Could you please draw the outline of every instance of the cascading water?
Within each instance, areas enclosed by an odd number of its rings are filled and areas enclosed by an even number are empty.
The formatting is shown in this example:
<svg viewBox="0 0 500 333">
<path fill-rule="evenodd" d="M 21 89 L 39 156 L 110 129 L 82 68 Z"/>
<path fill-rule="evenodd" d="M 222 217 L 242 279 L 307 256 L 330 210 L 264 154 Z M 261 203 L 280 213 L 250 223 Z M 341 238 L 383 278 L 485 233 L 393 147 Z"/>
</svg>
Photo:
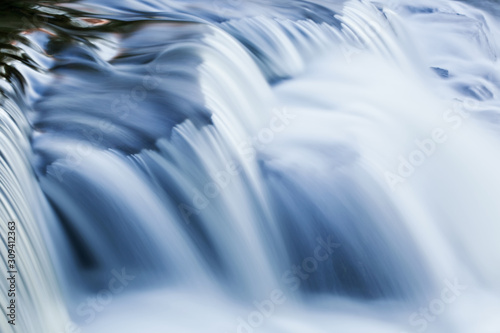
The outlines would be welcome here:
<svg viewBox="0 0 500 333">
<path fill-rule="evenodd" d="M 500 209 L 496 201 L 500 197 L 498 116 L 500 112 L 500 24 L 494 16 L 500 6 L 487 0 L 474 5 L 456 1 L 300 1 L 245 1 L 85 0 L 74 2 L 8 2 L 2 12 L 0 135 L 0 206 L 3 268 L 0 273 L 1 333 L 148 332 L 274 332 L 397 332 L 500 333 Z M 8 221 L 16 222 L 16 324 L 9 323 L 10 303 Z"/>
</svg>

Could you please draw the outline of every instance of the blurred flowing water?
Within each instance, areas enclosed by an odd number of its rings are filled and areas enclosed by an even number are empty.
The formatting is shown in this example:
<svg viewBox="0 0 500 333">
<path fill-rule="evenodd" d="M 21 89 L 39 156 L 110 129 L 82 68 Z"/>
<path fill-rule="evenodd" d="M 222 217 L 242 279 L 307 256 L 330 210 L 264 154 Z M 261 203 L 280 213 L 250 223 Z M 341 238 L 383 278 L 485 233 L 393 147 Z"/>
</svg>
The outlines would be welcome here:
<svg viewBox="0 0 500 333">
<path fill-rule="evenodd" d="M 455 1 L 264 1 L 85 0 L 74 2 L 7 1 L 1 7 L 0 208 L 2 240 L 5 244 L 6 220 L 18 222 L 18 316 L 16 327 L 0 320 L 1 333 L 144 332 L 309 332 L 403 332 L 500 333 L 500 176 L 500 99 L 500 25 L 493 15 L 499 7 L 492 1 L 477 8 Z M 7 303 L 7 284 L 0 284 L 3 313 Z M 2 269 L 0 276 L 5 282 L 7 269 Z"/>
</svg>

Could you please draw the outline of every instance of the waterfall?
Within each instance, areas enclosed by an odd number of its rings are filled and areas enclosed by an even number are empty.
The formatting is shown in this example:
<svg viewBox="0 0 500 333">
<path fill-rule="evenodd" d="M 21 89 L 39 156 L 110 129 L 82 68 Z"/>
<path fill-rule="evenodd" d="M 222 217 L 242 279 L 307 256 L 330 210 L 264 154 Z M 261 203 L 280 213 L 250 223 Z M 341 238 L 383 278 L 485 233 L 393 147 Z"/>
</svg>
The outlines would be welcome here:
<svg viewBox="0 0 500 333">
<path fill-rule="evenodd" d="M 30 4 L 20 12 L 29 23 L 6 22 L 11 32 L 2 37 L 0 102 L 0 210 L 4 265 L 0 277 L 8 282 L 8 221 L 16 223 L 16 326 L 8 322 L 9 284 L 0 283 L 1 305 L 6 318 L 0 322 L 0 332 L 40 333 L 161 332 L 402 332 L 499 333 L 500 327 L 499 205 L 500 189 L 498 146 L 500 23 L 493 14 L 499 6 L 492 2 L 471 3 L 445 0 L 253 1 L 84 0 L 75 2 Z"/>
</svg>

